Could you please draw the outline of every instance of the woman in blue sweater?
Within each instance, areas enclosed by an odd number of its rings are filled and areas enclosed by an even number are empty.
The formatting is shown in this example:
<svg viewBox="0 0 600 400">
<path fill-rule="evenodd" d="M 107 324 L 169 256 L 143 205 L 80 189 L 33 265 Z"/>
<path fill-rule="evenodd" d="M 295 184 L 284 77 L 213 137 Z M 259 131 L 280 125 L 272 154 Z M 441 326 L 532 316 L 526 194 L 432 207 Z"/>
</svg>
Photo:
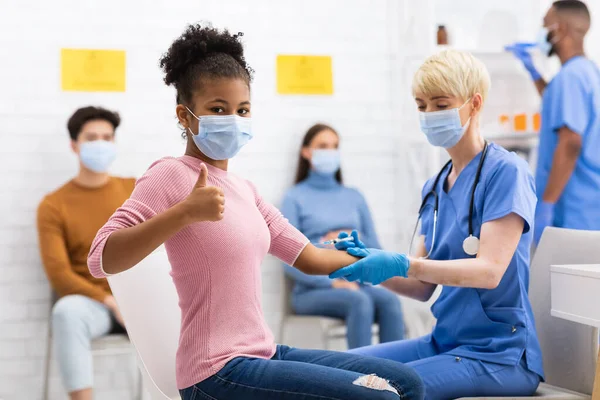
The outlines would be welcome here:
<svg viewBox="0 0 600 400">
<path fill-rule="evenodd" d="M 299 160 L 295 186 L 290 189 L 285 196 L 281 210 L 284 216 L 308 238 L 313 244 L 337 238 L 340 232 L 355 229 L 360 233 L 361 240 L 369 247 L 380 248 L 370 211 L 364 198 L 358 190 L 343 186 L 340 167 L 339 136 L 330 126 L 318 124 L 309 129 L 304 138 Z M 347 340 L 349 349 L 370 345 L 372 336 L 371 327 L 374 321 L 378 322 L 380 342 L 388 342 L 403 339 L 404 327 L 401 306 L 398 297 L 387 289 L 348 282 L 342 279 L 332 280 L 325 276 L 315 276 L 307 275 L 292 267 L 285 265 L 286 272 L 296 283 L 292 296 L 292 304 L 296 313 L 302 315 L 316 315 L 344 319 L 347 326 Z"/>
</svg>

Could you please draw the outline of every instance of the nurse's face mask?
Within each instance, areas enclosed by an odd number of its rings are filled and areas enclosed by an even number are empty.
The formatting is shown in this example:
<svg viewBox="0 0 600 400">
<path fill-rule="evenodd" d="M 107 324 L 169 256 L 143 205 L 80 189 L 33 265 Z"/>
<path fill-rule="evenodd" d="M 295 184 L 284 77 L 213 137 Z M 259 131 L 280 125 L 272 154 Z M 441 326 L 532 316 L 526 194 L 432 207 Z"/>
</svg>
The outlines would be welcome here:
<svg viewBox="0 0 600 400">
<path fill-rule="evenodd" d="M 471 117 L 462 125 L 459 111 L 468 103 L 472 100 L 472 97 L 459 107 L 446 110 L 427 112 L 419 111 L 420 126 L 422 131 L 426 136 L 430 144 L 448 149 L 455 146 L 461 139 L 469 125 Z"/>
</svg>

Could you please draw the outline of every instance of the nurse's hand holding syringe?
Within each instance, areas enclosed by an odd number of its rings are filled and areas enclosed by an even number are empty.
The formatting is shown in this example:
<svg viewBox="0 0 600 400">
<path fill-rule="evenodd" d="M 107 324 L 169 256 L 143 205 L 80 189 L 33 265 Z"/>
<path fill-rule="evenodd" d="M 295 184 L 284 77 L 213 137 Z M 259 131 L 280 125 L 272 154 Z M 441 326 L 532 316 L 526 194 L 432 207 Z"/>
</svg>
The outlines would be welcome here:
<svg viewBox="0 0 600 400">
<path fill-rule="evenodd" d="M 346 249 L 357 247 L 362 249 L 366 249 L 365 244 L 359 239 L 359 235 L 357 231 L 353 230 L 350 235 L 346 232 L 340 232 L 337 239 L 330 241 L 335 245 L 336 249 L 341 250 L 348 250 Z"/>
<path fill-rule="evenodd" d="M 402 268 L 399 268 L 397 279 L 392 279 L 385 281 L 384 286 L 389 289 L 402 295 L 421 301 L 427 301 L 433 293 L 437 285 L 420 281 L 414 278 L 408 278 L 402 275 Z M 335 247 L 339 250 L 344 250 L 353 253 L 362 258 L 370 255 L 372 260 L 375 258 L 387 257 L 388 253 L 381 250 L 373 249 L 367 249 L 366 245 L 359 239 L 359 235 L 355 230 L 349 235 L 345 232 L 340 233 L 339 238 L 353 237 L 353 241 L 343 241 L 338 243 Z M 417 257 L 426 254 L 424 242 L 421 244 L 422 249 L 417 252 Z M 352 280 L 356 277 L 349 276 L 353 274 L 348 273 L 348 279 L 345 274 L 339 279 Z M 363 282 L 361 283 L 371 285 L 372 283 Z"/>
<path fill-rule="evenodd" d="M 344 249 L 351 247 L 355 247 L 353 246 L 349 246 L 338 248 L 338 244 L 343 244 L 341 243 L 348 242 L 353 243 L 354 238 L 351 236 L 347 236 L 347 234 L 346 233 L 346 237 L 339 237 L 335 239 L 324 241 L 318 244 L 323 245 L 335 245 L 336 249 L 341 250 L 346 250 Z M 341 232 L 340 235 L 344 234 L 346 232 Z"/>
<path fill-rule="evenodd" d="M 362 259 L 355 263 L 334 272 L 328 276 L 332 279 L 343 278 L 349 281 L 359 281 L 362 283 L 377 285 L 393 277 L 398 276 L 406 278 L 409 266 L 408 258 L 403 254 L 399 254 L 376 249 L 367 249 L 365 245 L 359 240 L 357 231 L 353 230 L 349 237 L 345 232 L 340 233 L 338 242 L 335 247 L 339 250 L 346 250 L 349 254 Z"/>
<path fill-rule="evenodd" d="M 330 279 L 343 278 L 349 281 L 369 282 L 373 284 L 379 284 L 393 277 L 412 278 L 433 284 L 481 289 L 494 289 L 498 287 L 506 271 L 510 264 L 519 243 L 524 227 L 525 221 L 517 213 L 513 213 L 496 220 L 489 221 L 482 225 L 480 250 L 476 257 L 470 257 L 441 260 L 409 257 L 405 254 L 368 248 L 352 247 L 346 251 L 349 255 L 360 258 L 360 260 L 329 275 Z M 500 237 L 507 246 L 497 246 Z"/>
<path fill-rule="evenodd" d="M 364 243 L 359 239 L 359 235 L 356 230 L 352 230 L 350 235 L 346 232 L 340 232 L 337 239 L 329 241 L 336 246 L 334 247 L 338 250 L 348 251 L 348 249 L 351 249 L 359 251 L 367 251 Z M 371 286 L 371 283 L 369 282 L 361 282 L 362 284 Z M 339 279 L 347 280 L 344 276 Z M 364 257 L 364 255 L 360 255 L 359 257 Z"/>
</svg>

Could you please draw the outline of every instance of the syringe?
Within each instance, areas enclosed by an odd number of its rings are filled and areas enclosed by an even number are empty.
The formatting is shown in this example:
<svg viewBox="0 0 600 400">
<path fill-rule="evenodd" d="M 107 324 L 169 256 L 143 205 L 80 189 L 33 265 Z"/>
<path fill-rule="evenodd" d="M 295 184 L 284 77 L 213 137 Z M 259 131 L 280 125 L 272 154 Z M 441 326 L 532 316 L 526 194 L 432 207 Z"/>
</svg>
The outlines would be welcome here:
<svg viewBox="0 0 600 400">
<path fill-rule="evenodd" d="M 334 244 L 334 245 L 338 243 L 343 242 L 353 241 L 355 239 L 351 236 L 349 236 L 345 238 L 338 238 L 320 243 L 323 245 L 327 245 Z"/>
</svg>

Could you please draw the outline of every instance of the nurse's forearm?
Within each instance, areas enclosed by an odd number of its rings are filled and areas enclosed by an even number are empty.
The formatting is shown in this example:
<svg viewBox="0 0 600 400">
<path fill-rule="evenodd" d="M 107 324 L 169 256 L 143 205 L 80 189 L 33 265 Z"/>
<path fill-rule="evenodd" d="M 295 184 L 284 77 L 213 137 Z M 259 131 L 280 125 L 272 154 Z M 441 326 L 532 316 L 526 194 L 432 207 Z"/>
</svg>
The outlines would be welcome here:
<svg viewBox="0 0 600 400">
<path fill-rule="evenodd" d="M 424 282 L 414 278 L 404 278 L 396 277 L 383 282 L 382 285 L 400 295 L 412 298 L 419 301 L 428 301 L 436 289 L 437 285 L 429 282 Z M 420 258 L 424 257 L 427 253 L 425 246 L 425 236 L 420 236 L 414 256 Z"/>
<path fill-rule="evenodd" d="M 414 278 L 405 278 L 395 277 L 383 282 L 382 285 L 388 289 L 400 295 L 412 298 L 413 299 L 424 302 L 429 300 L 436 289 L 437 285 L 435 284 L 420 281 Z"/>
<path fill-rule="evenodd" d="M 581 149 L 582 141 L 580 135 L 563 126 L 558 133 L 558 143 L 553 156 L 552 166 L 546 187 L 542 197 L 542 201 L 550 203 L 556 203 L 560 198 L 575 168 Z"/>
<path fill-rule="evenodd" d="M 300 254 L 293 266 L 306 274 L 313 275 L 327 275 L 339 269 L 349 265 L 357 261 L 359 259 L 348 254 L 344 251 L 340 251 L 331 249 L 326 249 L 318 248 L 309 243 Z"/>
<path fill-rule="evenodd" d="M 541 97 L 547 85 L 547 82 L 542 78 L 541 78 L 534 81 L 535 86 Z"/>
<path fill-rule="evenodd" d="M 490 265 L 490 261 L 479 258 L 471 259 L 441 260 L 417 259 L 410 259 L 410 267 L 408 271 L 408 278 L 414 278 L 420 281 L 449 286 L 477 288 L 484 289 L 493 289 L 497 287 L 502 276 L 499 272 L 501 270 L 500 266 Z"/>
<path fill-rule="evenodd" d="M 412 277 L 422 281 L 449 286 L 478 288 L 485 289 L 494 289 L 499 285 L 514 255 L 522 236 L 525 222 L 522 217 L 514 212 L 501 218 L 484 223 L 481 228 L 479 252 L 477 258 L 469 258 L 449 260 L 436 260 L 411 258 L 407 277 Z"/>
</svg>

